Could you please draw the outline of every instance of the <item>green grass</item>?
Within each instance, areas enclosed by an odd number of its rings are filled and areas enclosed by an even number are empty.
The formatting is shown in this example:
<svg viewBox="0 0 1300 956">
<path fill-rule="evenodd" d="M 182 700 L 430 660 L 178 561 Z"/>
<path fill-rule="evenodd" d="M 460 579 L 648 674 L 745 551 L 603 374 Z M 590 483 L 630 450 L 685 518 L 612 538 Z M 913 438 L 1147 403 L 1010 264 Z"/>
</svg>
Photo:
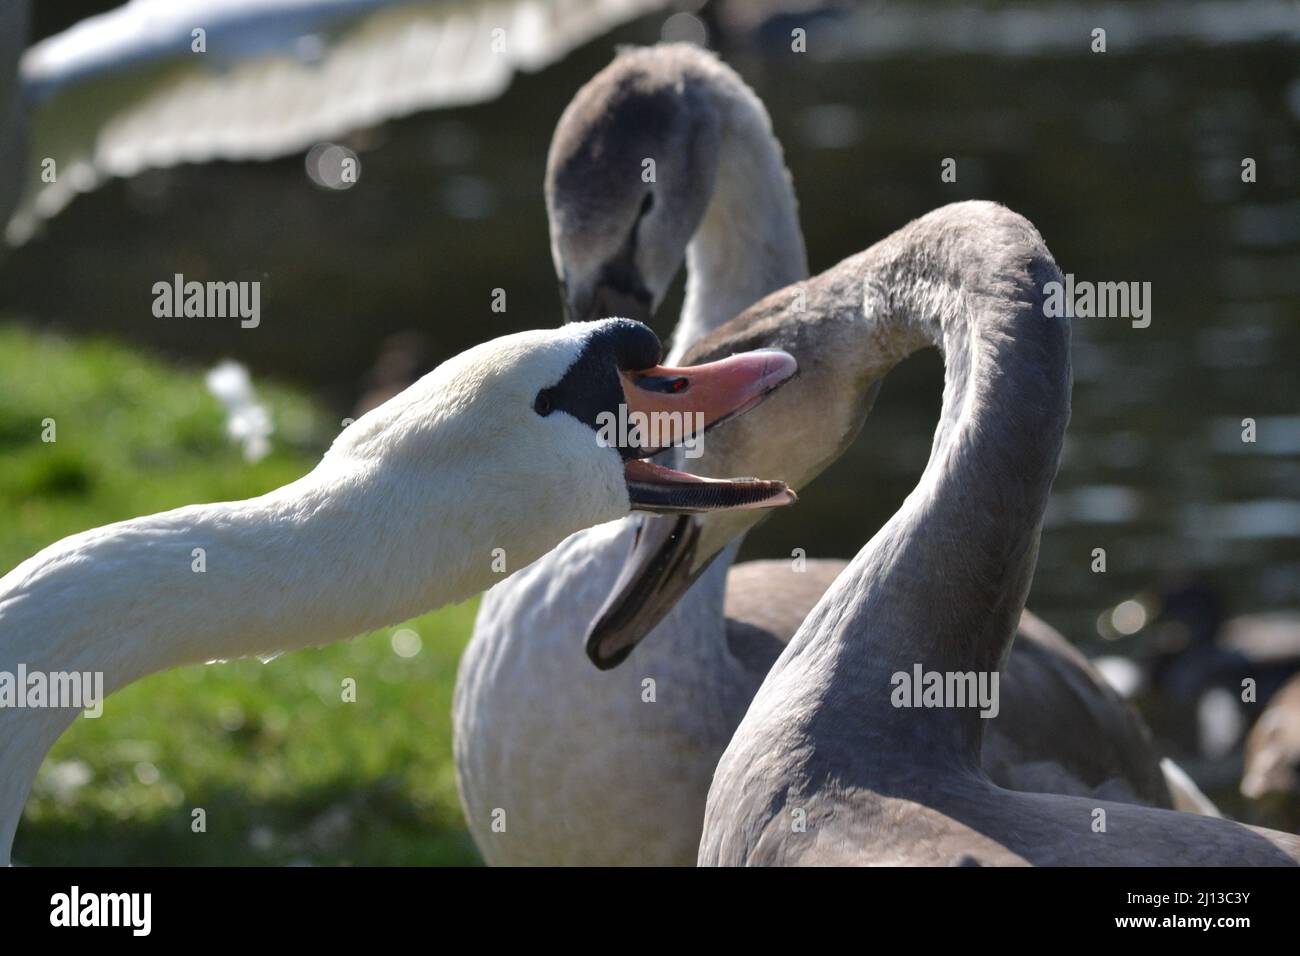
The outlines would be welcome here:
<svg viewBox="0 0 1300 956">
<path fill-rule="evenodd" d="M 474 602 L 424 616 L 406 625 L 421 636 L 422 648 L 413 658 L 396 655 L 387 630 L 319 650 L 295 652 L 266 664 L 250 661 L 187 668 L 155 675 L 112 696 L 99 720 L 80 718 L 56 745 L 42 768 L 17 836 L 13 858 L 25 864 L 469 864 L 478 859 L 462 822 L 451 754 L 450 709 L 457 660 L 472 627 Z M 176 369 L 112 343 L 71 341 L 0 324 L 0 574 L 63 535 L 188 503 L 253 497 L 299 476 L 313 466 L 338 426 L 299 394 L 254 382 L 276 425 L 272 455 L 251 466 L 225 435 L 222 409 L 203 387 L 203 369 Z M 344 678 L 356 681 L 356 702 L 342 702 Z M 44 419 L 54 419 L 57 441 L 41 441 Z M 207 830 L 194 832 L 195 810 L 202 808 Z"/>
</svg>

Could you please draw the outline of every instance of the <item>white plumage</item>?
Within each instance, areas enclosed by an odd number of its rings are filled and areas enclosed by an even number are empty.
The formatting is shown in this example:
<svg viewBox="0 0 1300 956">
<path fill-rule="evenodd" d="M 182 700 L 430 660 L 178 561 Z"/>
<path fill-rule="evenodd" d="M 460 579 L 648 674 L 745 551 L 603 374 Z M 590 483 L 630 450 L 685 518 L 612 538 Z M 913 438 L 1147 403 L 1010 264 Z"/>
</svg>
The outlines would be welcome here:
<svg viewBox="0 0 1300 956">
<path fill-rule="evenodd" d="M 191 506 L 92 529 L 54 543 L 0 578 L 0 671 L 101 672 L 108 693 L 148 674 L 183 664 L 281 652 L 343 639 L 470 596 L 498 580 L 493 549 L 502 548 L 510 571 L 528 564 L 576 530 L 625 515 L 630 504 L 619 450 L 598 445 L 590 428 L 569 414 L 538 415 L 533 408 L 535 394 L 560 380 L 582 352 L 593 325 L 508 335 L 460 354 L 345 429 L 311 473 L 260 498 Z M 5 860 L 32 780 L 48 748 L 77 715 L 78 709 L 0 709 L 0 860 Z"/>
</svg>

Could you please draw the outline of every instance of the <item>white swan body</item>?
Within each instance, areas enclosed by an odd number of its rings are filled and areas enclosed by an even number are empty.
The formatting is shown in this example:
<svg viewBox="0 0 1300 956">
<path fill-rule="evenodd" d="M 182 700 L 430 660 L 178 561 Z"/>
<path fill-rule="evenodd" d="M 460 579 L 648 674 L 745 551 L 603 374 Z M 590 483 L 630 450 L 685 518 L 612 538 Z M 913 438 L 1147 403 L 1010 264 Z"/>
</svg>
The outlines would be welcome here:
<svg viewBox="0 0 1300 956">
<path fill-rule="evenodd" d="M 666 371 L 691 375 L 682 403 L 712 371 L 658 369 L 659 343 L 640 323 L 612 320 L 507 336 L 458 354 L 397 396 L 350 424 L 311 473 L 260 498 L 193 506 L 109 525 L 59 540 L 0 578 L 0 672 L 101 672 L 107 693 L 158 670 L 201 661 L 270 654 L 343 639 L 468 597 L 499 580 L 502 555 L 508 571 L 526 565 L 574 531 L 625 515 L 640 494 L 632 478 L 636 452 L 600 442 L 591 415 L 635 400 Z M 6 857 L 30 783 L 47 749 L 78 713 L 75 709 L 0 709 L 0 853 Z M 730 363 L 715 418 L 748 404 L 772 382 L 747 383 L 738 374 L 768 365 L 768 356 Z M 725 497 L 730 485 L 710 486 Z"/>
</svg>

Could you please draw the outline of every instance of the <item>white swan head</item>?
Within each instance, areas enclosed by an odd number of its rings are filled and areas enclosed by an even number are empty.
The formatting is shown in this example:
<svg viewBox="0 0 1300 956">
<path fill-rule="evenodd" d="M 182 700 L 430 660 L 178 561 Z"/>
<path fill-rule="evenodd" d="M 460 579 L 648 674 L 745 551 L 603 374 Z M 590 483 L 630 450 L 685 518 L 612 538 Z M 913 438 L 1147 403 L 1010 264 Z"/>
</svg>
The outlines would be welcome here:
<svg viewBox="0 0 1300 956">
<path fill-rule="evenodd" d="M 459 475 L 465 486 L 451 499 L 519 512 L 550 547 L 573 531 L 625 515 L 630 509 L 675 513 L 778 506 L 794 499 L 784 484 L 744 479 L 714 482 L 648 463 L 645 458 L 749 409 L 792 376 L 797 368 L 790 355 L 775 350 L 737 356 L 695 367 L 660 367 L 661 344 L 649 327 L 628 319 L 610 319 L 514 334 L 487 342 L 452 358 L 399 395 L 357 420 L 338 437 L 322 465 L 392 470 L 417 481 L 422 470 Z M 638 413 L 645 422 L 657 415 L 681 428 L 635 429 Z"/>
<path fill-rule="evenodd" d="M 568 318 L 582 320 L 615 314 L 647 321 L 664 298 L 713 195 L 718 169 L 720 126 L 718 113 L 704 101 L 701 87 L 684 81 L 687 70 L 726 70 L 712 56 L 688 44 L 626 50 L 579 91 L 563 113 L 550 145 L 545 183 L 553 257 Z"/>
</svg>

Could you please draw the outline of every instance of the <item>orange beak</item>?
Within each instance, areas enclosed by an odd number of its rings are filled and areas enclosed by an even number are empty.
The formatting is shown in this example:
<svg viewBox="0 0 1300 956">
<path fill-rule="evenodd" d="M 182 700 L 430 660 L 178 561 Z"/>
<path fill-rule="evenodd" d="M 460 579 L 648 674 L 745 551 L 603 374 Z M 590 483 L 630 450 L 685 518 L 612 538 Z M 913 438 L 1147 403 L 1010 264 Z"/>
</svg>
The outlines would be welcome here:
<svg viewBox="0 0 1300 956">
<path fill-rule="evenodd" d="M 620 372 L 627 409 L 645 422 L 661 424 L 648 436 L 660 439 L 658 443 L 637 444 L 643 458 L 672 445 L 676 445 L 752 408 L 797 372 L 797 363 L 791 355 L 778 349 L 764 349 L 734 355 L 722 360 L 694 367 L 675 368 L 660 366 L 637 372 Z"/>
<path fill-rule="evenodd" d="M 687 368 L 656 367 L 636 372 L 620 372 L 630 434 L 620 444 L 628 456 L 624 473 L 633 510 L 670 514 L 779 507 L 793 503 L 797 498 L 784 483 L 750 478 L 716 479 L 699 477 L 643 460 L 665 449 L 695 440 L 709 429 L 754 407 L 797 372 L 797 362 L 787 352 L 773 349 L 743 353 L 715 362 Z"/>
</svg>

